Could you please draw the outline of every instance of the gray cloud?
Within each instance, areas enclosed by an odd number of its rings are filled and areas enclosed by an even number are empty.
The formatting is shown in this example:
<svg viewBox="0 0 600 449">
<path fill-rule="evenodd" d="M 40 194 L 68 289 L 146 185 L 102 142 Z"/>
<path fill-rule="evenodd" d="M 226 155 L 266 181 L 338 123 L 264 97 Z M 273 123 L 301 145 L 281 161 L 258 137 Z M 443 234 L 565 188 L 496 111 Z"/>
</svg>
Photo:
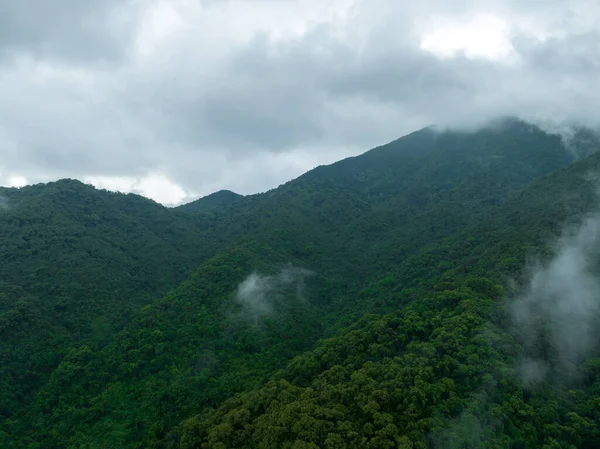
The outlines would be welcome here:
<svg viewBox="0 0 600 449">
<path fill-rule="evenodd" d="M 34 182 L 59 177 L 143 177 L 152 171 L 161 173 L 193 195 L 228 187 L 244 194 L 272 187 L 316 165 L 357 153 L 431 123 L 453 126 L 473 125 L 499 115 L 516 115 L 540 121 L 598 124 L 600 120 L 599 34 L 595 25 L 600 18 L 600 7 L 589 1 L 479 1 L 445 2 L 430 0 L 414 4 L 389 0 L 320 2 L 312 0 L 201 1 L 197 0 L 110 2 L 53 1 L 51 13 L 30 0 L 0 3 L 0 117 L 0 150 L 4 176 L 21 175 Z M 478 14 L 493 14 L 506 29 L 489 44 L 507 46 L 508 56 L 495 59 L 476 57 L 466 52 L 441 56 L 420 48 L 425 35 L 453 22 L 465 30 Z M 470 36 L 467 45 L 484 38 Z"/>
<path fill-rule="evenodd" d="M 123 54 L 122 39 L 127 38 L 127 27 L 131 25 L 131 20 L 136 11 L 132 2 L 120 2 L 108 0 L 91 0 L 87 1 L 69 0 L 57 0 L 50 2 L 41 2 L 37 0 L 28 0 L 10 1 L 0 1 L 0 50 L 5 57 L 25 52 L 42 57 L 65 58 L 75 62 L 88 62 L 95 59 L 112 60 Z"/>
<path fill-rule="evenodd" d="M 523 295 L 512 304 L 511 310 L 516 328 L 524 340 L 526 353 L 521 368 L 522 375 L 526 381 L 533 382 L 542 379 L 552 371 L 556 374 L 571 375 L 597 342 L 596 323 L 600 309 L 600 284 L 596 275 L 600 238 L 600 215 L 596 214 L 589 217 L 577 228 L 565 233 L 558 243 L 555 256 L 546 265 L 538 264 L 532 268 L 529 282 Z"/>
</svg>

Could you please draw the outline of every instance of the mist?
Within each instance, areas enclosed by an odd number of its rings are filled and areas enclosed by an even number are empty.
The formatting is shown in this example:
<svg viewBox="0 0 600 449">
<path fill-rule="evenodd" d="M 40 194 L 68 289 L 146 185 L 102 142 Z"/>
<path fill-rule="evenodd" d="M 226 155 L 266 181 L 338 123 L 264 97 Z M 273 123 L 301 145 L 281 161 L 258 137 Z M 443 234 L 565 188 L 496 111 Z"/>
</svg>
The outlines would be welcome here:
<svg viewBox="0 0 600 449">
<path fill-rule="evenodd" d="M 0 211 L 5 211 L 9 209 L 9 205 L 8 200 L 7 198 L 1 195 L 0 196 Z"/>
<path fill-rule="evenodd" d="M 549 134 L 557 135 L 560 137 L 565 149 L 573 155 L 577 159 L 585 157 L 600 149 L 600 128 L 597 126 L 584 126 L 570 122 L 546 120 L 538 120 L 531 118 L 529 122 L 536 125 L 543 131 Z"/>
<path fill-rule="evenodd" d="M 577 227 L 567 230 L 557 242 L 554 257 L 547 263 L 537 262 L 531 266 L 527 284 L 523 292 L 509 307 L 517 335 L 524 340 L 525 355 L 520 364 L 520 373 L 525 383 L 530 384 L 544 379 L 553 374 L 571 378 L 575 375 L 577 367 L 590 352 L 598 340 L 594 324 L 600 310 L 600 283 L 595 273 L 596 263 L 600 241 L 600 212 L 589 216 Z"/>
<path fill-rule="evenodd" d="M 285 306 L 290 298 L 297 301 L 307 302 L 304 292 L 306 278 L 314 273 L 309 270 L 288 265 L 273 275 L 262 275 L 256 272 L 249 275 L 238 287 L 235 299 L 242 307 L 242 315 L 257 322 L 260 318 L 276 316 Z"/>
</svg>

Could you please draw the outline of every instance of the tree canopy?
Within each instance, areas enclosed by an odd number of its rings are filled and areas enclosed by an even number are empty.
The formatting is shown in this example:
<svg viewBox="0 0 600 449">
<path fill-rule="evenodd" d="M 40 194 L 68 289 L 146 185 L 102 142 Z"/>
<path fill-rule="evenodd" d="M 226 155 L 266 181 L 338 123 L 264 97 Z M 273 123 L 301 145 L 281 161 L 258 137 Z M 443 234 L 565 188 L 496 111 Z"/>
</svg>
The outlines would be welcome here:
<svg viewBox="0 0 600 449">
<path fill-rule="evenodd" d="M 543 266 L 557 254 L 556 241 L 565 229 L 577 229 L 598 203 L 593 175 L 600 166 L 600 155 L 592 154 L 598 142 L 585 133 L 573 151 L 557 136 L 511 118 L 475 132 L 438 131 L 429 127 L 357 157 L 316 169 L 269 192 L 246 197 L 223 191 L 183 207 L 168 209 L 142 197 L 101 191 L 74 180 L 0 191 L 3 206 L 0 212 L 0 446 L 8 448 L 394 448 L 596 448 L 600 418 L 599 348 L 591 337 L 583 357 L 561 372 L 560 347 L 542 327 L 532 349 L 526 329 L 515 326 L 509 307 L 531 279 L 534 259 Z"/>
</svg>

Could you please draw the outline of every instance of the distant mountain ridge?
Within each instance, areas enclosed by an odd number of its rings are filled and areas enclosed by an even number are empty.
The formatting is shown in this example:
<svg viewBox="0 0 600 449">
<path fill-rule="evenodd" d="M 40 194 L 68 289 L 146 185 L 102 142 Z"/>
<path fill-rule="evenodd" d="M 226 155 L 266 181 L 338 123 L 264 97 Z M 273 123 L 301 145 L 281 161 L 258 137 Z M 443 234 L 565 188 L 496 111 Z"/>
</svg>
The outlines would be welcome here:
<svg viewBox="0 0 600 449">
<path fill-rule="evenodd" d="M 405 306 L 430 291 L 444 272 L 449 276 L 473 268 L 455 246 L 443 243 L 467 232 L 479 236 L 482 222 L 501 223 L 496 214 L 529 186 L 600 148 L 593 134 L 577 141 L 578 155 L 571 153 L 561 138 L 519 120 L 505 120 L 473 132 L 421 130 L 360 155 L 318 168 L 263 194 L 243 196 L 224 190 L 171 210 L 141 197 L 100 191 L 76 181 L 67 180 L 19 189 L 0 189 L 9 207 L 0 214 L 0 259 L 5 269 L 0 280 L 0 331 L 11 338 L 0 341 L 1 373 L 0 446 L 21 448 L 29 444 L 45 447 L 156 447 L 176 425 L 209 407 L 217 407 L 229 396 L 258 386 L 295 356 L 314 347 L 319 338 L 330 336 L 366 315 Z M 288 264 L 313 273 L 288 291 L 273 283 Z M 239 286 L 255 271 L 257 276 L 247 285 L 260 307 L 253 309 L 236 299 Z M 298 287 L 307 301 L 296 301 L 291 293 Z M 254 316 L 259 309 L 258 319 L 235 321 L 233 317 Z M 546 198 L 538 210 L 549 210 Z"/>
<path fill-rule="evenodd" d="M 238 202 L 245 197 L 243 196 L 228 190 L 220 190 L 194 201 L 176 207 L 176 209 L 186 212 L 191 212 L 208 211 L 220 207 L 224 207 L 232 205 Z"/>
</svg>

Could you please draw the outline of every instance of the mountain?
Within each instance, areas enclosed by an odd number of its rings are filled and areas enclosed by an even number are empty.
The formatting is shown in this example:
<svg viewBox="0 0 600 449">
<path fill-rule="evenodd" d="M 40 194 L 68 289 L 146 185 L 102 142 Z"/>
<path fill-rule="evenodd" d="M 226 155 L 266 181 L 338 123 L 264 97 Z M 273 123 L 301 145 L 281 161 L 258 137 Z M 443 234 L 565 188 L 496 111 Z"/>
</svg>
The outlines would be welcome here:
<svg viewBox="0 0 600 449">
<path fill-rule="evenodd" d="M 594 203 L 584 176 L 597 165 L 598 140 L 583 131 L 567 142 L 532 125 L 509 118 L 474 132 L 440 131 L 429 127 L 356 157 L 316 169 L 265 194 L 241 197 L 221 193 L 172 210 L 139 197 L 99 191 L 74 181 L 1 191 L 8 207 L 0 216 L 3 266 L 9 266 L 2 292 L 14 292 L 0 298 L 0 326 L 10 338 L 0 341 L 2 358 L 9 363 L 2 390 L 6 398 L 0 436 L 1 447 L 288 447 L 419 447 L 432 431 L 446 445 L 445 426 L 457 419 L 489 380 L 483 357 L 502 370 L 522 345 L 505 328 L 497 305 L 503 300 L 507 276 L 517 276 L 532 250 L 541 252 L 568 216 L 575 220 Z M 425 392 L 407 389 L 400 380 L 419 369 L 427 370 L 433 393 L 443 387 L 453 401 L 436 410 L 413 400 Z M 363 365 L 398 358 L 369 380 L 372 398 L 360 406 L 344 402 L 358 395 L 351 380 L 363 377 Z M 402 419 L 392 411 L 373 415 L 378 406 L 399 407 L 399 401 L 386 403 L 380 395 L 392 388 L 409 395 L 400 401 L 413 412 Z M 489 327 L 491 342 L 505 342 L 510 353 L 498 352 L 491 343 L 476 360 L 478 336 Z M 304 409 L 307 417 L 295 431 L 290 421 L 276 421 Z M 445 347 L 446 341 L 473 342 L 465 351 Z M 312 391 L 323 395 L 319 404 L 298 401 Z M 395 386 L 380 383 L 389 369 L 398 375 Z M 499 379 L 516 391 L 523 387 L 511 376 Z M 456 373 L 456 365 L 472 373 L 472 384 Z M 535 447 L 544 437 L 515 447 Z M 345 431 L 327 421 L 336 415 Z M 299 431 L 320 425 L 312 436 Z M 485 409 L 485 419 L 503 419 Z M 427 346 L 442 333 L 440 346 Z M 440 354 L 442 362 L 427 355 L 430 350 Z M 34 366 L 36 377 L 21 377 Z M 542 426 L 534 413 L 530 426 Z M 27 294 L 35 299 L 20 306 Z M 580 412 L 586 424 L 592 415 Z M 375 427 L 361 434 L 370 421 Z"/>
<path fill-rule="evenodd" d="M 138 196 L 99 191 L 76 180 L 62 180 L 57 182 L 20 188 L 1 188 L 0 193 L 4 206 L 0 214 L 0 258 L 2 269 L 0 280 L 0 417 L 8 417 L 29 402 L 34 392 L 44 383 L 71 347 L 83 344 L 101 346 L 111 339 L 144 305 L 165 294 L 188 276 L 192 268 L 203 260 L 203 245 L 200 233 L 191 221 L 154 202 Z"/>
<path fill-rule="evenodd" d="M 370 288 L 369 296 L 388 298 L 398 306 L 403 303 L 403 290 L 416 282 L 429 281 L 428 291 L 387 315 L 367 315 L 336 336 L 320 341 L 314 349 L 296 357 L 265 384 L 228 400 L 218 408 L 185 421 L 165 438 L 162 447 L 174 448 L 327 447 L 415 447 L 452 447 L 595 448 L 600 437 L 600 376 L 600 340 L 587 350 L 587 359 L 578 361 L 577 373 L 563 370 L 559 343 L 545 340 L 544 359 L 558 366 L 548 366 L 547 381 L 534 384 L 524 381 L 523 356 L 534 354 L 523 339 L 532 335 L 508 326 L 506 274 L 515 274 L 532 253 L 548 259 L 548 242 L 568 225 L 585 223 L 585 216 L 598 211 L 597 180 L 592 176 L 600 171 L 600 155 L 596 155 L 541 179 L 514 195 L 482 222 L 420 252 Z M 596 315 L 586 323 L 562 321 L 565 326 L 573 328 L 599 322 L 598 308 L 593 306 Z M 600 220 L 592 214 L 595 233 L 600 227 Z M 572 267 L 565 266 L 569 276 L 577 276 Z M 580 285 L 575 284 L 571 294 L 577 295 Z M 563 287 L 560 294 L 570 293 Z M 575 307 L 577 299 L 568 302 Z M 568 314 L 564 309 L 555 313 Z"/>
<path fill-rule="evenodd" d="M 348 287 L 348 282 L 359 286 L 367 278 L 413 253 L 425 244 L 429 244 L 479 220 L 491 209 L 501 204 L 510 193 L 523 188 L 530 182 L 576 160 L 578 156 L 570 149 L 577 146 L 579 155 L 583 156 L 595 150 L 599 146 L 585 134 L 580 141 L 573 137 L 568 149 L 559 136 L 547 134 L 535 126 L 508 118 L 476 132 L 437 131 L 432 128 L 423 129 L 359 156 L 314 169 L 300 177 L 264 194 L 248 196 L 232 207 L 197 214 L 201 227 L 212 230 L 210 242 L 221 248 L 230 246 L 234 242 L 258 238 L 272 246 L 289 252 L 291 256 L 310 261 L 311 269 L 337 271 L 331 278 L 340 279 L 342 284 L 333 289 L 337 293 Z M 365 311 L 359 306 L 358 314 Z"/>
<path fill-rule="evenodd" d="M 240 201 L 244 196 L 228 190 L 220 190 L 197 200 L 177 207 L 178 210 L 186 212 L 191 212 L 208 211 L 217 208 L 230 206 Z"/>
</svg>

